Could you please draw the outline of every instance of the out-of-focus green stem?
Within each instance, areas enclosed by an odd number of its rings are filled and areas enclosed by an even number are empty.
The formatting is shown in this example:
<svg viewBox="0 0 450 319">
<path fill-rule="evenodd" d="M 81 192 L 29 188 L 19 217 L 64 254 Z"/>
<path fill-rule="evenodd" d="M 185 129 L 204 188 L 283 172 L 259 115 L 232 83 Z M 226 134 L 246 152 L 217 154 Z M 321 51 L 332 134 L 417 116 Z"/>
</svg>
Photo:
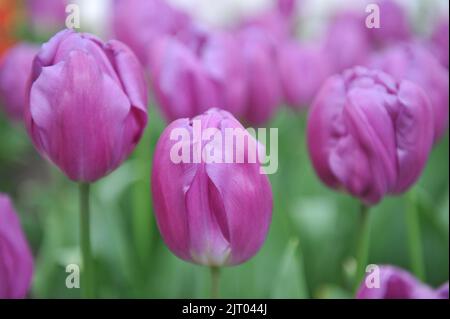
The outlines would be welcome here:
<svg viewBox="0 0 450 319">
<path fill-rule="evenodd" d="M 409 192 L 407 199 L 408 203 L 407 211 L 405 212 L 407 229 L 408 243 L 409 254 L 410 258 L 411 268 L 416 277 L 425 282 L 425 271 L 423 253 L 421 239 L 421 232 L 420 227 L 418 206 L 417 195 L 416 191 L 414 189 Z"/>
<path fill-rule="evenodd" d="M 358 288 L 360 283 L 364 276 L 365 270 L 367 266 L 368 262 L 370 241 L 370 228 L 369 207 L 362 203 L 361 203 L 360 207 L 359 218 L 360 219 L 357 240 L 357 262 L 355 280 L 355 290 Z"/>
<path fill-rule="evenodd" d="M 89 197 L 90 189 L 90 184 L 86 183 L 80 183 L 79 187 L 80 197 L 80 237 L 81 241 L 82 263 L 81 286 L 82 297 L 87 299 L 90 298 L 94 298 L 95 293 L 94 289 L 94 273 L 92 255 L 91 251 L 90 228 L 90 195 Z"/>
<path fill-rule="evenodd" d="M 214 299 L 218 299 L 219 297 L 219 293 L 220 273 L 220 268 L 216 266 L 212 266 L 210 267 L 211 275 L 211 298 Z"/>
</svg>

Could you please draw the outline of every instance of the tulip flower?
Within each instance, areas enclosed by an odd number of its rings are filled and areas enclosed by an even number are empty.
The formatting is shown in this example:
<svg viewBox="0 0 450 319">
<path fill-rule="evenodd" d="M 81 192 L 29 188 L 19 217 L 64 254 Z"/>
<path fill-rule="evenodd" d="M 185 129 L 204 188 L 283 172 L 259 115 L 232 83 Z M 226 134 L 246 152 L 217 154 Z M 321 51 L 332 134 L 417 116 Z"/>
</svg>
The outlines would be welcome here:
<svg viewBox="0 0 450 319">
<path fill-rule="evenodd" d="M 330 66 L 326 56 L 322 50 L 318 47 L 313 45 L 303 45 L 293 42 L 289 42 L 279 48 L 278 64 L 284 99 L 287 104 L 292 107 L 297 109 L 307 107 L 312 103 L 313 99 L 323 83 L 330 74 Z"/>
<path fill-rule="evenodd" d="M 215 267 L 236 265 L 244 262 L 257 253 L 266 237 L 271 219 L 272 205 L 272 194 L 268 177 L 260 172 L 261 164 L 257 161 L 252 162 L 247 152 L 249 147 L 258 143 L 231 114 L 222 110 L 212 109 L 192 119 L 183 118 L 172 122 L 163 132 L 156 146 L 151 181 L 156 218 L 160 232 L 169 249 L 178 257 L 189 262 Z M 198 153 L 219 154 L 220 159 L 227 158 L 227 152 L 233 152 L 230 158 L 234 159 L 233 154 L 243 154 L 243 161 L 209 161 L 202 157 L 198 160 L 193 159 Z M 242 135 L 249 143 L 228 145 L 223 139 L 229 129 Z M 214 137 L 214 143 L 197 139 L 212 130 L 220 135 L 219 141 Z M 188 160 L 180 161 L 173 155 L 180 144 L 187 153 L 181 155 Z M 181 131 L 186 133 L 185 139 L 180 141 L 173 138 Z M 226 151 L 222 152 L 222 145 Z"/>
<path fill-rule="evenodd" d="M 359 299 L 448 299 L 448 282 L 441 287 L 436 290 L 421 282 L 408 272 L 395 266 L 383 265 L 373 272 L 368 274 L 361 284 L 356 297 Z"/>
<path fill-rule="evenodd" d="M 382 70 L 399 80 L 405 79 L 413 82 L 422 87 L 429 97 L 432 105 L 434 116 L 434 140 L 436 141 L 445 133 L 448 123 L 449 105 L 449 77 L 448 70 L 443 67 L 428 50 L 418 44 L 412 43 L 406 43 L 391 47 L 373 57 L 369 63 L 370 67 Z"/>
<path fill-rule="evenodd" d="M 432 146 L 434 130 L 433 113 L 430 101 L 422 88 L 407 80 L 396 81 L 387 74 L 380 71 L 359 67 L 345 71 L 342 75 L 330 77 L 322 88 L 313 104 L 308 122 L 307 137 L 310 156 L 314 167 L 321 180 L 331 188 L 342 189 L 359 198 L 367 205 L 377 204 L 386 194 L 398 194 L 407 190 L 419 177 L 424 167 Z"/>
<path fill-rule="evenodd" d="M 30 288 L 33 275 L 33 257 L 20 223 L 19 219 L 8 196 L 0 193 L 0 299 L 12 299 L 25 298 Z"/>
<path fill-rule="evenodd" d="M 255 125 L 262 125 L 272 118 L 280 103 L 282 98 L 282 94 L 277 64 L 277 54 L 276 46 L 266 34 L 260 30 L 255 28 L 250 28 L 242 31 L 239 36 L 242 42 L 242 54 L 245 67 L 247 86 L 247 100 L 245 114 L 243 118 L 249 123 Z"/>
<path fill-rule="evenodd" d="M 443 65 L 448 68 L 449 66 L 449 18 L 440 20 L 438 24 L 436 25 L 431 37 L 430 42 L 430 46 L 432 51 L 441 63 Z"/>
<path fill-rule="evenodd" d="M 214 85 L 203 66 L 201 62 L 189 48 L 173 37 L 163 37 L 156 42 L 151 51 L 150 66 L 149 66 L 153 90 L 156 102 L 165 116 L 166 120 L 171 121 L 185 117 L 191 117 L 201 113 L 212 107 L 217 106 L 218 100 Z"/>
<path fill-rule="evenodd" d="M 29 105 L 25 110 L 26 123 L 31 137 L 37 149 L 54 163 L 72 180 L 82 182 L 94 182 L 117 168 L 128 156 L 139 141 L 147 122 L 147 95 L 146 82 L 140 65 L 134 54 L 123 44 L 114 40 L 105 44 L 92 35 L 77 33 L 64 29 L 44 45 L 35 58 L 29 91 Z"/>
<path fill-rule="evenodd" d="M 95 295 L 92 258 L 90 250 L 89 191 L 91 183 L 105 176 L 119 166 L 131 153 L 140 139 L 147 124 L 147 91 L 145 78 L 140 64 L 137 58 L 127 46 L 115 40 L 104 43 L 92 35 L 65 30 L 53 36 L 48 43 L 44 44 L 34 60 L 29 90 L 29 103 L 25 109 L 25 122 L 33 143 L 42 155 L 48 158 L 55 164 L 72 180 L 80 183 L 80 235 L 83 260 L 82 287 L 83 296 L 89 298 Z"/>
<path fill-rule="evenodd" d="M 31 68 L 34 57 L 38 51 L 38 47 L 26 43 L 22 43 L 10 48 L 5 54 L 0 61 L 0 100 L 8 115 L 12 118 L 19 120 L 23 118 L 23 112 L 26 102 L 26 93 L 27 85 L 31 72 Z"/>
<path fill-rule="evenodd" d="M 112 24 L 115 35 L 117 39 L 129 45 L 139 58 L 143 64 L 147 63 L 146 59 L 148 55 L 149 48 L 160 36 L 167 35 L 175 35 L 190 24 L 190 19 L 188 15 L 174 8 L 166 0 L 115 0 L 113 4 L 113 20 Z"/>
<path fill-rule="evenodd" d="M 56 31 L 60 30 L 65 27 L 66 13 L 66 6 L 73 1 L 67 0 L 26 0 L 25 4 L 27 19 L 30 23 L 33 29 L 43 34 L 49 34 Z"/>
<path fill-rule="evenodd" d="M 379 0 L 375 2 L 379 7 L 380 21 L 379 28 L 366 28 L 367 31 L 372 42 L 375 47 L 381 47 L 390 45 L 396 42 L 409 40 L 412 35 L 412 29 L 408 20 L 407 14 L 404 8 L 395 1 L 393 0 Z"/>
<path fill-rule="evenodd" d="M 239 45 L 235 38 L 232 34 L 221 32 L 211 32 L 198 28 L 193 28 L 180 34 L 179 38 L 165 37 L 156 42 L 149 59 L 149 72 L 151 76 L 156 101 L 162 110 L 167 120 L 172 121 L 179 118 L 192 117 L 201 113 L 212 107 L 217 107 L 226 110 L 239 117 L 243 114 L 246 101 L 246 87 L 245 74 L 242 60 L 239 54 Z"/>
<path fill-rule="evenodd" d="M 364 21 L 361 16 L 352 12 L 344 12 L 335 16 L 328 27 L 322 44 L 324 52 L 327 56 L 334 73 L 338 73 L 348 68 L 359 65 L 363 65 L 372 49 L 372 44 L 368 36 Z"/>
</svg>

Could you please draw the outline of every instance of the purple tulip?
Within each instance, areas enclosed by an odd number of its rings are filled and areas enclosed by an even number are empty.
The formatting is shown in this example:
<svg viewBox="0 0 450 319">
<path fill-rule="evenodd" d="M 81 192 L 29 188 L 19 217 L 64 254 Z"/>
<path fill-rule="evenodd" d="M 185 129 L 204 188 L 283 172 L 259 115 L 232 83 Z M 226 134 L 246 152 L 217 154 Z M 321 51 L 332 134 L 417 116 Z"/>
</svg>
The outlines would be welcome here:
<svg viewBox="0 0 450 319">
<path fill-rule="evenodd" d="M 430 44 L 432 51 L 441 63 L 443 65 L 448 68 L 449 66 L 449 18 L 440 21 L 436 26 L 431 37 L 431 42 Z"/>
<path fill-rule="evenodd" d="M 376 2 L 379 6 L 380 20 L 380 28 L 366 28 L 372 41 L 374 46 L 378 47 L 387 46 L 399 41 L 405 41 L 410 39 L 412 35 L 412 30 L 405 10 L 399 4 L 392 0 L 379 0 Z"/>
<path fill-rule="evenodd" d="M 448 70 L 443 67 L 428 50 L 418 44 L 412 43 L 407 43 L 391 47 L 373 57 L 368 66 L 379 69 L 393 76 L 398 80 L 406 79 L 411 81 L 422 87 L 429 97 L 433 108 L 435 132 L 434 137 L 436 142 L 445 132 L 448 124 L 449 105 L 449 77 Z"/>
<path fill-rule="evenodd" d="M 341 75 L 336 75 L 329 78 L 320 91 L 313 104 L 309 117 L 307 133 L 309 151 L 314 168 L 323 182 L 330 187 L 337 189 L 344 189 L 367 204 L 375 204 L 387 194 L 396 194 L 404 192 L 415 182 L 422 172 L 432 146 L 434 130 L 433 119 L 433 112 L 430 101 L 422 88 L 406 80 L 397 82 L 389 75 L 380 71 L 357 67 L 346 71 Z"/>
<path fill-rule="evenodd" d="M 378 287 L 371 285 L 376 283 L 368 276 L 373 276 L 372 274 L 368 274 L 361 284 L 357 294 L 357 299 L 448 299 L 448 283 L 443 286 L 443 288 L 447 287 L 447 290 L 443 289 L 435 290 L 428 286 L 422 283 L 408 272 L 400 268 L 388 265 L 379 266 L 379 271 L 377 274 L 379 277 Z M 369 285 L 365 282 L 369 280 Z"/>
<path fill-rule="evenodd" d="M 9 197 L 0 193 L 0 299 L 12 299 L 25 298 L 30 288 L 33 274 L 33 257 L 25 236 L 21 227 L 20 221 L 13 207 Z"/>
<path fill-rule="evenodd" d="M 283 92 L 284 99 L 288 105 L 297 109 L 307 107 L 312 103 L 313 99 L 323 83 L 330 74 L 330 66 L 326 56 L 320 48 L 312 45 L 303 45 L 293 42 L 289 42 L 280 47 L 278 59 L 280 76 Z"/>
<path fill-rule="evenodd" d="M 25 119 L 29 133 L 37 149 L 52 161 L 73 181 L 92 182 L 108 174 L 120 165 L 132 151 L 138 142 L 147 124 L 147 90 L 145 78 L 136 56 L 121 42 L 113 40 L 105 44 L 92 35 L 65 30 L 55 35 L 48 43 L 44 44 L 34 61 L 29 92 L 29 105 L 25 109 Z"/>
<path fill-rule="evenodd" d="M 149 60 L 152 85 L 156 101 L 163 113 L 166 119 L 169 121 L 185 117 L 191 117 L 200 114 L 210 108 L 218 105 L 218 98 L 214 83 L 210 78 L 202 63 L 194 53 L 185 45 L 173 37 L 165 37 L 159 39 L 153 46 Z"/>
<path fill-rule="evenodd" d="M 200 59 L 202 60 L 203 66 L 215 86 L 218 97 L 218 103 L 216 106 L 229 112 L 238 117 L 243 115 L 246 102 L 247 84 L 245 80 L 245 76 L 244 63 L 239 53 L 240 45 L 234 35 L 227 33 L 213 33 L 205 42 L 200 53 Z"/>
<path fill-rule="evenodd" d="M 66 13 L 66 6 L 72 1 L 66 0 L 26 0 L 26 13 L 29 21 L 34 30 L 44 33 L 51 33 L 57 31 L 65 27 Z"/>
<path fill-rule="evenodd" d="M 113 24 L 114 32 L 118 40 L 122 41 L 128 45 L 137 55 L 143 64 L 147 63 L 146 59 L 148 55 L 149 46 L 159 37 L 165 35 L 175 35 L 189 25 L 190 19 L 188 15 L 172 7 L 164 0 L 114 0 L 113 13 Z"/>
<path fill-rule="evenodd" d="M 247 86 L 247 103 L 244 118 L 248 123 L 255 125 L 262 125 L 272 118 L 281 101 L 282 94 L 277 64 L 277 52 L 275 44 L 261 30 L 254 28 L 243 30 L 240 35 L 243 59 L 245 67 Z"/>
<path fill-rule="evenodd" d="M 35 56 L 38 51 L 38 47 L 25 43 L 21 43 L 10 49 L 5 54 L 0 62 L 0 96 L 1 104 L 4 106 L 7 113 L 13 119 L 21 120 L 23 116 L 23 110 L 26 103 L 26 90 L 31 71 L 32 62 Z"/>
<path fill-rule="evenodd" d="M 370 40 L 368 36 L 364 21 L 361 16 L 352 12 L 344 12 L 334 17 L 331 23 L 328 27 L 323 44 L 323 49 L 328 58 L 335 73 L 339 73 L 348 68 L 359 65 L 364 65 L 368 56 L 372 49 Z"/>
<path fill-rule="evenodd" d="M 249 145 L 259 145 L 230 113 L 222 110 L 211 109 L 207 112 L 192 119 L 179 119 L 171 123 L 162 134 L 156 147 L 152 172 L 152 191 L 157 222 L 164 241 L 175 255 L 184 260 L 204 265 L 215 266 L 234 265 L 242 263 L 255 255 L 262 245 L 266 237 L 271 219 L 272 207 L 272 194 L 268 177 L 260 172 L 260 165 L 258 161 L 250 161 L 247 152 Z M 198 151 L 219 154 L 221 159 L 243 153 L 243 162 L 216 162 L 192 159 Z M 226 130 L 233 130 L 245 137 L 246 143 L 229 145 L 221 138 L 227 134 Z M 186 154 L 188 161 L 176 162 L 172 156 L 174 146 L 184 144 L 183 148 L 193 149 L 193 153 Z M 202 135 L 211 130 L 221 133 L 219 144 L 197 140 L 196 134 Z M 188 138 L 181 141 L 174 140 L 172 134 L 179 130 L 187 133 Z M 233 154 L 227 155 L 227 151 L 233 150 Z M 222 153 L 222 145 L 226 151 Z"/>
</svg>

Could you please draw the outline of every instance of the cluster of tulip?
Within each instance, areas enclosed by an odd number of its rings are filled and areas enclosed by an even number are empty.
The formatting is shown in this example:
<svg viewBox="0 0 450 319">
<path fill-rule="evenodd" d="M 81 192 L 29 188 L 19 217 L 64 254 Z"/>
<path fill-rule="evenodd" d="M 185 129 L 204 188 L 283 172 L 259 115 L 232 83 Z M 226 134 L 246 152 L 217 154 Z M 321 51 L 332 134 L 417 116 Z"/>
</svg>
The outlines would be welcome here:
<svg viewBox="0 0 450 319">
<path fill-rule="evenodd" d="M 438 27 L 430 38 L 418 40 L 414 35 L 404 11 L 392 1 L 379 1 L 382 26 L 379 30 L 365 28 L 365 14 L 341 13 L 332 19 L 325 36 L 314 43 L 303 43 L 293 37 L 300 2 L 279 0 L 274 9 L 225 29 L 207 27 L 163 0 L 118 0 L 113 3 L 112 31 L 116 39 L 105 42 L 94 35 L 67 30 L 60 31 L 42 46 L 22 42 L 9 49 L 0 61 L 0 99 L 10 117 L 23 121 L 38 152 L 57 166 L 70 180 L 80 183 L 83 266 L 82 288 L 86 297 L 94 296 L 89 231 L 89 185 L 112 172 L 127 159 L 141 139 L 148 122 L 148 89 L 169 124 L 160 137 L 153 158 L 151 182 L 154 208 L 160 232 L 169 249 L 181 259 L 213 268 L 243 263 L 256 254 L 264 242 L 271 222 L 272 208 L 272 190 L 267 176 L 260 174 L 260 163 L 173 163 L 169 154 L 174 143 L 169 134 L 176 128 L 191 129 L 192 119 L 200 120 L 202 129 L 243 128 L 240 122 L 260 126 L 268 123 L 282 103 L 295 109 L 308 111 L 307 139 L 311 161 L 320 179 L 331 188 L 344 190 L 361 201 L 365 211 L 388 194 L 400 194 L 411 188 L 423 171 L 432 148 L 446 132 L 448 116 L 448 20 Z M 10 202 L 3 194 L 0 198 L 0 297 L 14 298 L 26 296 L 32 276 L 33 259 Z M 419 298 L 448 297 L 448 284 L 436 292 L 400 270 L 388 266 L 382 270 L 382 290 L 373 291 L 362 285 L 357 295 L 361 298 Z M 31 11 L 36 13 L 34 23 L 47 29 L 65 18 L 62 1 L 48 6 L 48 1 L 31 1 Z M 54 21 L 45 18 L 50 10 L 55 10 Z M 367 261 L 362 256 L 357 267 L 365 267 Z"/>
</svg>

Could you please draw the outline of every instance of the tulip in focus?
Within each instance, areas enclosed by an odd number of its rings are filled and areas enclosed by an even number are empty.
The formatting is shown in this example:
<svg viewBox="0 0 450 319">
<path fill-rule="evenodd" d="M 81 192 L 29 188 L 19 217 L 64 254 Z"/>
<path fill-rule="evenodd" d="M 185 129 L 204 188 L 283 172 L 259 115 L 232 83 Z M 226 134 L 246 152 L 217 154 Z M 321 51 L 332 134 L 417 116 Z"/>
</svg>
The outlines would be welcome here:
<svg viewBox="0 0 450 319">
<path fill-rule="evenodd" d="M 164 241 L 175 255 L 184 260 L 199 264 L 211 266 L 229 266 L 243 263 L 257 253 L 266 238 L 272 214 L 272 193 L 268 177 L 260 172 L 260 163 L 250 161 L 247 152 L 249 146 L 258 143 L 229 112 L 212 109 L 192 119 L 183 118 L 172 122 L 162 134 L 156 147 L 152 171 L 152 191 L 157 222 Z M 222 133 L 222 138 L 226 129 L 233 129 L 243 134 L 248 142 L 240 146 L 236 143 L 230 147 L 235 155 L 244 153 L 244 160 L 240 162 L 235 160 L 231 162 L 192 161 L 176 163 L 171 156 L 174 145 L 180 142 L 171 135 L 178 130 L 188 131 L 189 139 L 182 141 L 183 149 L 187 148 L 210 154 L 221 154 L 221 158 L 226 158 L 227 146 L 222 154 L 222 145 L 227 142 L 217 143 L 205 142 L 196 138 L 196 124 L 203 134 L 212 130 Z M 188 158 L 194 157 L 192 152 Z"/>
<path fill-rule="evenodd" d="M 313 165 L 321 180 L 330 187 L 345 190 L 368 205 L 377 204 L 385 195 L 403 193 L 417 180 L 423 170 L 432 146 L 434 130 L 434 118 L 430 100 L 421 87 L 409 81 L 396 81 L 386 73 L 376 70 L 369 70 L 359 66 L 329 78 L 323 86 L 314 102 L 309 116 L 307 132 L 308 148 Z"/>
<path fill-rule="evenodd" d="M 30 288 L 33 275 L 33 257 L 25 236 L 21 227 L 20 221 L 13 207 L 9 197 L 0 193 L 0 299 L 12 299 L 25 298 Z"/>
<path fill-rule="evenodd" d="M 0 104 L 3 105 L 8 115 L 12 118 L 19 120 L 21 120 L 23 116 L 23 110 L 26 103 L 26 91 L 31 71 L 32 62 L 39 48 L 31 44 L 21 43 L 8 50 L 0 60 Z"/>
<path fill-rule="evenodd" d="M 443 67 L 428 50 L 418 44 L 410 43 L 406 43 L 391 47 L 373 57 L 369 65 L 373 68 L 379 69 L 393 76 L 398 80 L 406 79 L 411 81 L 422 87 L 429 97 L 433 108 L 435 132 L 434 137 L 436 142 L 445 132 L 448 124 L 449 104 L 449 77 L 448 70 Z"/>
<path fill-rule="evenodd" d="M 280 76 L 283 92 L 284 99 L 287 104 L 292 107 L 298 109 L 309 107 L 321 86 L 330 74 L 330 66 L 326 57 L 322 50 L 318 47 L 313 45 L 302 45 L 294 42 L 290 42 L 283 45 L 279 50 L 279 55 L 278 60 Z"/>
<path fill-rule="evenodd" d="M 25 109 L 25 118 L 28 131 L 37 149 L 54 163 L 72 180 L 82 182 L 93 182 L 113 171 L 128 157 L 140 139 L 147 122 L 147 90 L 145 78 L 138 60 L 128 47 L 118 41 L 113 40 L 105 43 L 92 35 L 65 30 L 55 35 L 48 43 L 44 44 L 34 60 L 29 91 L 29 104 Z"/>
<path fill-rule="evenodd" d="M 425 284 L 421 282 L 408 272 L 395 266 L 383 265 L 378 268 L 378 273 L 368 274 L 364 280 L 363 280 L 357 293 L 357 299 L 449 299 L 448 288 L 448 282 L 437 289 L 433 289 Z M 378 287 L 371 286 L 377 281 Z M 380 278 L 375 278 L 375 274 Z M 369 276 L 373 276 L 374 278 L 370 278 Z M 369 280 L 369 286 L 367 283 Z"/>
</svg>

